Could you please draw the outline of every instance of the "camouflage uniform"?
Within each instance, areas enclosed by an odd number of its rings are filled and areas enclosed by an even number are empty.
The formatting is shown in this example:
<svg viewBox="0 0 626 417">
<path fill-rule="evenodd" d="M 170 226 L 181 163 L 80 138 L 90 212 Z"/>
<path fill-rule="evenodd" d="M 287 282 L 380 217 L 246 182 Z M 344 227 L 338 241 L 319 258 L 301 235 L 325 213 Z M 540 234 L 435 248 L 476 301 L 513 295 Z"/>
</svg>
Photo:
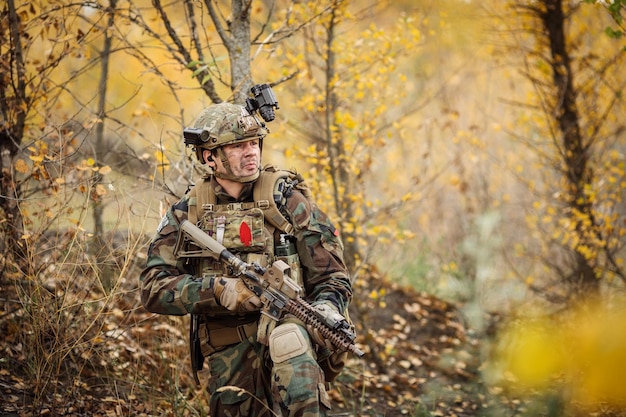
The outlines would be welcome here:
<svg viewBox="0 0 626 417">
<path fill-rule="evenodd" d="M 272 412 L 279 416 L 302 417 L 325 416 L 330 406 L 324 383 L 324 374 L 316 360 L 316 354 L 305 328 L 299 324 L 290 324 L 278 325 L 271 335 L 284 329 L 296 329 L 303 344 L 297 356 L 284 359 L 274 355 L 267 346 L 258 342 L 256 334 L 244 334 L 240 341 L 208 351 L 210 403 L 211 415 L 229 417 L 242 416 L 271 416 Z M 189 193 L 170 208 L 158 228 L 149 248 L 146 268 L 141 273 L 141 297 L 144 307 L 151 312 L 170 315 L 201 314 L 210 317 L 208 326 L 227 327 L 242 326 L 259 321 L 260 312 L 236 313 L 230 312 L 216 302 L 210 277 L 200 278 L 189 264 L 174 256 L 180 222 L 189 215 Z M 329 301 L 342 313 L 346 313 L 352 293 L 349 276 L 343 260 L 343 247 L 336 228 L 331 224 L 327 216 L 296 189 L 286 199 L 283 211 L 294 227 L 293 235 L 297 238 L 296 245 L 302 269 L 302 278 L 305 297 L 309 302 Z M 247 184 L 237 200 L 226 194 L 214 178 L 209 178 L 219 204 L 252 201 L 254 183 Z M 245 390 L 243 396 L 240 391 L 218 388 L 232 386 Z M 278 230 L 273 237 L 278 240 Z"/>
</svg>

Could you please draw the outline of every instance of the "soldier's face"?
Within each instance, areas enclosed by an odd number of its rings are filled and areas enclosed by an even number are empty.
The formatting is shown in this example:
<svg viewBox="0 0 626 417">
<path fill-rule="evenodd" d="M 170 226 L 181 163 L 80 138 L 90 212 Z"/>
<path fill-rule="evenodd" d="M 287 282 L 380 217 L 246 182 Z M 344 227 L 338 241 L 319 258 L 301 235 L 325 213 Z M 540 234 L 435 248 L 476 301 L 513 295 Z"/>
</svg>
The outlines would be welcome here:
<svg viewBox="0 0 626 417">
<path fill-rule="evenodd" d="M 229 164 L 234 175 L 238 177 L 246 177 L 254 174 L 259 170 L 261 154 L 260 145 L 258 140 L 250 140 L 244 142 L 226 145 L 223 146 L 223 150 L 227 158 Z M 227 172 L 219 158 L 213 158 L 215 161 L 215 169 L 220 172 L 225 173 Z"/>
</svg>

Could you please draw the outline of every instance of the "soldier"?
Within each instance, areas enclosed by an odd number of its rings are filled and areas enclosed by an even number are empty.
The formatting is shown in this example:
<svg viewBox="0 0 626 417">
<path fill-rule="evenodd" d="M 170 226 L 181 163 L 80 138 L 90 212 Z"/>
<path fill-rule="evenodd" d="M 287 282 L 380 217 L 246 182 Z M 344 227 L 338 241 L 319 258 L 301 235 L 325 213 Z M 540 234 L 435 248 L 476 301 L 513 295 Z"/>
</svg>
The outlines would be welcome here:
<svg viewBox="0 0 626 417">
<path fill-rule="evenodd" d="M 270 166 L 261 169 L 262 142 L 268 131 L 258 116 L 247 107 L 226 103 L 207 106 L 189 130 L 198 160 L 209 167 L 208 174 L 179 201 L 172 206 L 163 218 L 150 245 L 146 267 L 141 274 L 141 301 L 149 312 L 173 315 L 191 314 L 197 326 L 198 349 L 207 362 L 209 370 L 210 413 L 214 416 L 295 416 L 302 417 L 325 416 L 331 405 L 325 386 L 343 369 L 345 352 L 329 353 L 330 344 L 314 329 L 309 328 L 296 318 L 288 316 L 277 323 L 260 314 L 261 300 L 220 262 L 208 257 L 200 257 L 192 249 L 182 247 L 178 224 L 186 219 L 197 225 L 245 262 L 267 266 L 277 259 L 283 259 L 291 266 L 292 276 L 303 289 L 303 297 L 321 312 L 338 312 L 346 317 L 352 293 L 350 278 L 343 260 L 343 246 L 337 230 L 314 202 L 300 175 Z M 218 388 L 232 385 L 240 390 Z"/>
</svg>

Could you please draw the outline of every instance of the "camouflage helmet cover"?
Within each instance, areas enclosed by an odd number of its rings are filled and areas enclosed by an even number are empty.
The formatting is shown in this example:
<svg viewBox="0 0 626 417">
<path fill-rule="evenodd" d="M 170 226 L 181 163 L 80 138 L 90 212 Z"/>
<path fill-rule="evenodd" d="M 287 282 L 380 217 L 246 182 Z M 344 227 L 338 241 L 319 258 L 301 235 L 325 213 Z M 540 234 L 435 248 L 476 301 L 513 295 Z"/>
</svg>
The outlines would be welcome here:
<svg viewBox="0 0 626 417">
<path fill-rule="evenodd" d="M 249 114 L 244 107 L 234 104 L 223 102 L 224 103 L 214 104 L 209 106 L 203 110 L 194 123 L 194 128 L 203 129 L 205 133 L 202 137 L 203 143 L 196 146 L 205 149 L 212 150 L 228 144 L 240 141 L 244 141 L 256 139 L 262 139 L 268 132 L 263 123 L 253 115 Z"/>
</svg>

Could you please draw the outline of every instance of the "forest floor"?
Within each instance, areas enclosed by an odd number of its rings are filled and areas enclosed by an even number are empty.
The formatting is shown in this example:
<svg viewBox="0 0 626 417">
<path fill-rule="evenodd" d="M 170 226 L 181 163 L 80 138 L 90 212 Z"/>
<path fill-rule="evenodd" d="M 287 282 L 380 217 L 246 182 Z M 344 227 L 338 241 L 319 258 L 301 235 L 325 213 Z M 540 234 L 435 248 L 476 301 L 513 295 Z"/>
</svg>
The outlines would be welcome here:
<svg viewBox="0 0 626 417">
<path fill-rule="evenodd" d="M 78 304 L 80 308 L 58 315 L 55 323 L 67 316 L 67 321 L 56 327 L 51 322 L 44 328 L 33 324 L 40 319 L 19 301 L 24 296 L 15 292 L 19 278 L 4 275 L 0 280 L 0 299 L 4 300 L 0 314 L 0 417 L 49 415 L 80 416 L 208 416 L 207 395 L 203 387 L 196 387 L 190 375 L 186 333 L 186 319 L 152 315 L 139 305 L 136 275 L 121 285 L 122 291 L 104 303 L 103 312 L 85 326 L 79 314 L 102 304 L 101 297 L 88 304 Z M 330 391 L 334 406 L 330 416 L 514 416 L 528 415 L 528 405 L 519 400 L 506 398 L 499 387 L 489 387 L 482 382 L 481 373 L 486 339 L 468 327 L 456 306 L 435 297 L 377 279 L 378 289 L 359 298 L 350 312 L 359 332 L 358 344 L 366 353 L 362 359 L 352 358 Z M 60 311 L 59 307 L 50 309 L 51 318 Z"/>
</svg>

